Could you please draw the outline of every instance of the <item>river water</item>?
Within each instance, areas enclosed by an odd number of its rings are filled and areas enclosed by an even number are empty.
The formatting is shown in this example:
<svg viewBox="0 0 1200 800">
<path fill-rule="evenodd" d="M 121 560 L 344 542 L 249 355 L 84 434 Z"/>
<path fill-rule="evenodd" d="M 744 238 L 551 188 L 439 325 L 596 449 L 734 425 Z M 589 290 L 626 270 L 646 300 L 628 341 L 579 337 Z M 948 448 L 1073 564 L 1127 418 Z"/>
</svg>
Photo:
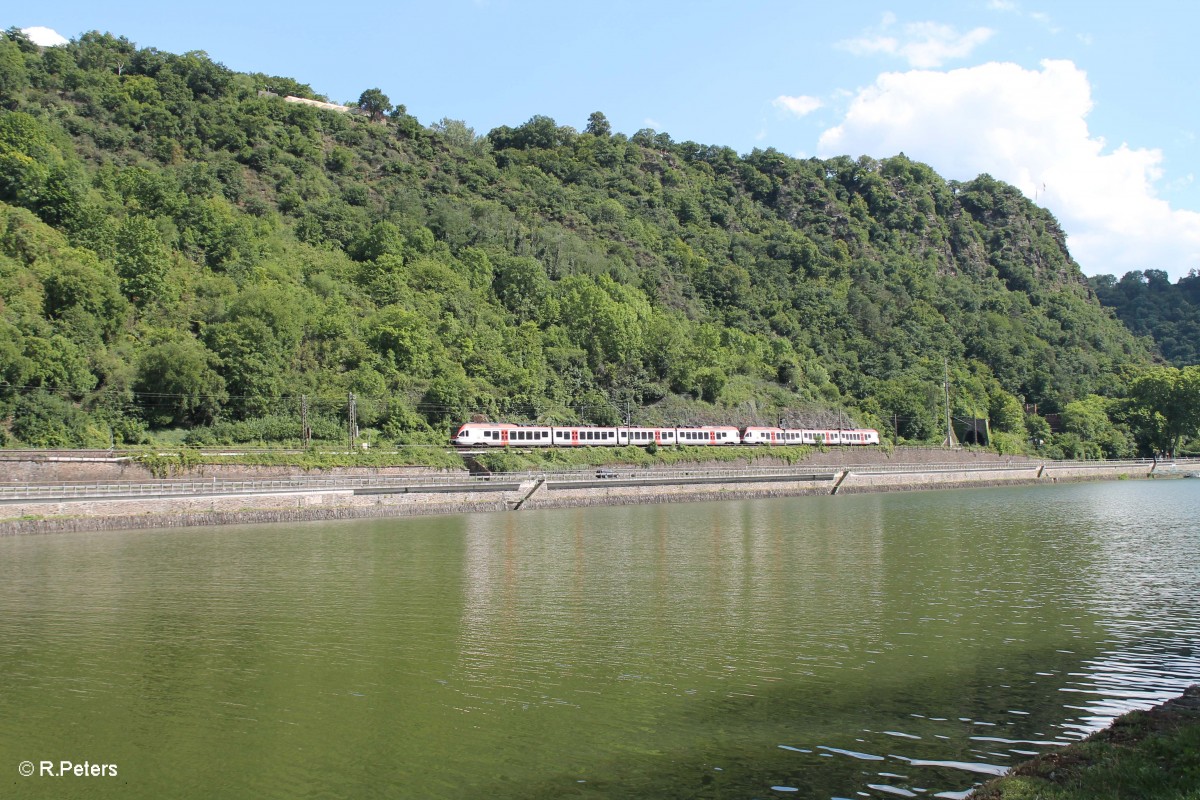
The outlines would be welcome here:
<svg viewBox="0 0 1200 800">
<path fill-rule="evenodd" d="M 1176 480 L 489 514 L 394 520 L 0 538 L 0 795 L 17 797 L 542 798 L 962 797 L 973 785 L 1030 756 L 1076 740 L 1128 709 L 1149 707 L 1200 680 L 1200 481 Z M 115 766 L 116 777 L 51 776 L 42 769 L 64 761 Z"/>
</svg>

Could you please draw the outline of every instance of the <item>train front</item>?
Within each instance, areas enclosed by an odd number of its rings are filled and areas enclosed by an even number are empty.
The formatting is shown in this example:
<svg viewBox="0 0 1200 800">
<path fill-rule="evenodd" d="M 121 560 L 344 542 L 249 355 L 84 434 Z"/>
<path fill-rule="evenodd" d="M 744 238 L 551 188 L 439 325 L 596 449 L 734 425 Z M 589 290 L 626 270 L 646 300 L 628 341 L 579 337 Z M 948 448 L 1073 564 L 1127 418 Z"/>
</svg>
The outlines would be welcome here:
<svg viewBox="0 0 1200 800">
<path fill-rule="evenodd" d="M 451 443 L 455 446 L 469 446 L 479 443 L 473 435 L 475 433 L 474 426 L 469 423 L 461 425 L 456 433 L 451 436 Z"/>
</svg>

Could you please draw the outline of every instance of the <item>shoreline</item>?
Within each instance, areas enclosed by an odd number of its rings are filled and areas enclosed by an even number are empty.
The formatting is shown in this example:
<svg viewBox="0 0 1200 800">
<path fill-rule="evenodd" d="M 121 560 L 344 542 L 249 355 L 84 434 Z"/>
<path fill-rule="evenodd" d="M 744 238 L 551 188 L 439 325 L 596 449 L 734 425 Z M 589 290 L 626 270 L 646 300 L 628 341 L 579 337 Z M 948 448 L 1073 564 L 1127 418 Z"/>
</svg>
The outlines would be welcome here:
<svg viewBox="0 0 1200 800">
<path fill-rule="evenodd" d="M 879 463 L 845 466 L 817 462 L 793 465 L 785 471 L 748 468 L 732 476 L 698 468 L 694 471 L 623 470 L 616 480 L 596 473 L 575 476 L 531 475 L 512 476 L 508 484 L 464 488 L 461 483 L 440 489 L 415 486 L 399 486 L 365 489 L 334 485 L 320 488 L 255 492 L 186 494 L 168 497 L 101 497 L 31 501 L 7 500 L 0 508 L 0 535 L 11 535 L 362 519 L 702 501 L 1035 485 L 1071 482 L 1182 477 L 1152 462 L 1044 462 L 1029 460 L 976 458 L 949 465 Z M 398 480 L 418 473 L 365 469 L 358 475 L 386 475 Z M 464 473 L 440 473 L 448 481 L 461 480 Z M 345 469 L 332 479 L 353 477 Z"/>
<path fill-rule="evenodd" d="M 1188 687 L 1183 694 L 1144 711 L 1132 711 L 1117 718 L 1107 727 L 1080 741 L 1014 766 L 1005 776 L 989 781 L 969 794 L 972 800 L 1026 800 L 1037 796 L 1060 800 L 1090 800 L 1103 797 L 1157 797 L 1165 800 L 1195 796 L 1196 783 L 1187 784 L 1189 772 L 1193 782 L 1200 769 L 1200 688 L 1199 684 Z"/>
</svg>

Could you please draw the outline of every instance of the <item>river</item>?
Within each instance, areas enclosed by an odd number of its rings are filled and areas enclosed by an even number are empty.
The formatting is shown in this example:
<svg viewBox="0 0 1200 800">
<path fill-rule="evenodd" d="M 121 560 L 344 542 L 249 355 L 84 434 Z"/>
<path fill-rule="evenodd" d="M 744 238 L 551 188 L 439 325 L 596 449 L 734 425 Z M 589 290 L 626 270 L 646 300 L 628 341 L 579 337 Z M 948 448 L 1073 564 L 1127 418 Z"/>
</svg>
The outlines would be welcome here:
<svg viewBox="0 0 1200 800">
<path fill-rule="evenodd" d="M 1128 709 L 1150 707 L 1200 679 L 1200 481 L 1174 480 L 506 513 L 392 520 L 0 537 L 0 794 L 17 797 L 542 798 L 961 797 L 977 783 L 1030 756 L 1075 741 Z M 64 762 L 111 767 L 117 775 L 55 777 Z"/>
</svg>

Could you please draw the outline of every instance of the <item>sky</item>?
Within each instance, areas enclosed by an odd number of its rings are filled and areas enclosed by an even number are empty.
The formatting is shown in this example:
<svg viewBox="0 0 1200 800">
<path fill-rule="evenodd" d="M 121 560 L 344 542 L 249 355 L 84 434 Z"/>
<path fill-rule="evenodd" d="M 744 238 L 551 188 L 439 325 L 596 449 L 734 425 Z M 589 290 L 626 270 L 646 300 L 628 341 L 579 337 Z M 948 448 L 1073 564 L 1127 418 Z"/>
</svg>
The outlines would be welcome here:
<svg viewBox="0 0 1200 800">
<path fill-rule="evenodd" d="M 446 118 L 460 120 L 481 134 L 501 125 L 517 126 L 539 113 L 582 130 L 591 111 L 603 111 L 615 130 L 629 134 L 648 127 L 682 141 L 728 146 L 743 154 L 771 147 L 796 157 L 869 156 L 881 159 L 902 152 L 952 180 L 968 180 L 984 172 L 1012 184 L 1060 219 L 1072 254 L 1088 276 L 1158 268 L 1176 279 L 1200 267 L 1200 110 L 1194 36 L 1200 22 L 1200 5 L 1188 0 L 1144 0 L 1138 4 L 1039 0 L 906 1 L 745 0 L 741 2 L 480 0 L 253 3 L 213 0 L 197 5 L 128 0 L 111 4 L 80 0 L 44 0 L 0 13 L 0 27 L 43 27 L 70 39 L 92 29 L 125 36 L 138 45 L 178 53 L 199 49 L 232 70 L 293 77 L 336 102 L 355 101 L 364 89 L 378 88 L 426 125 Z"/>
</svg>

